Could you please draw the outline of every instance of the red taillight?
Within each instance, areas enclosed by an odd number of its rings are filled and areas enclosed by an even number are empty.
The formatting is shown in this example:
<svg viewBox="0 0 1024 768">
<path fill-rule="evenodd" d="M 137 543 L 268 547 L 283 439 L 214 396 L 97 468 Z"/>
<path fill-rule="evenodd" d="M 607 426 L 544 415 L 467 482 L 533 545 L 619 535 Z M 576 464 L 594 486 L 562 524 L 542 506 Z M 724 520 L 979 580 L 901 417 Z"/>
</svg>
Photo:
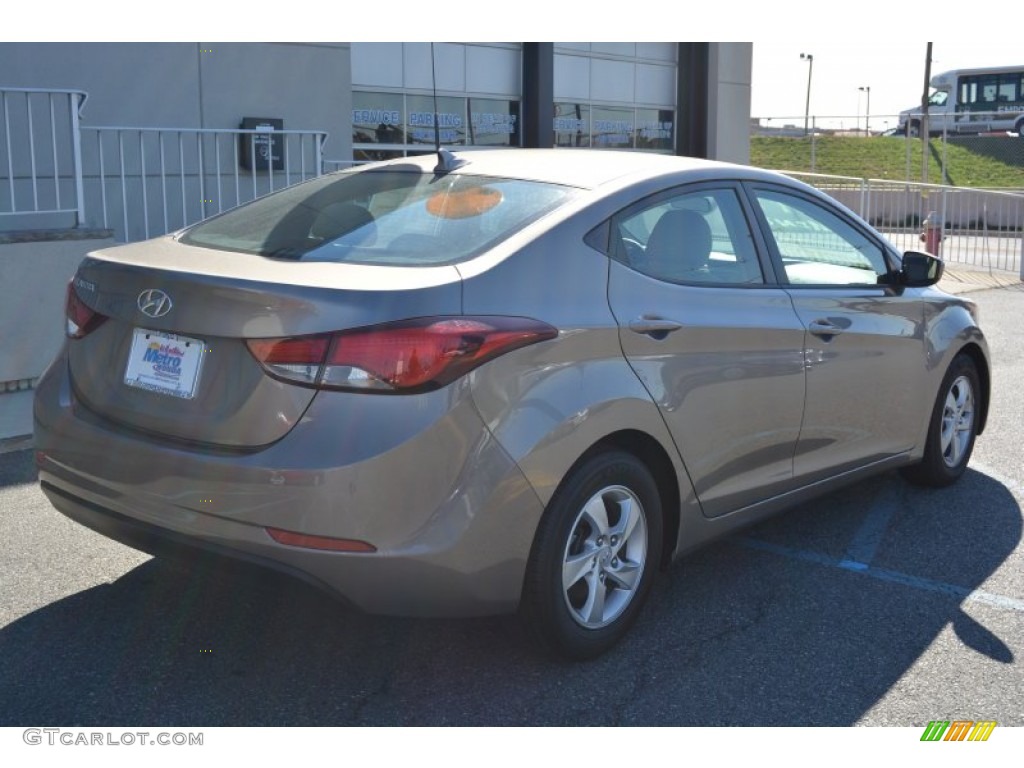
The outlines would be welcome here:
<svg viewBox="0 0 1024 768">
<path fill-rule="evenodd" d="M 267 532 L 276 542 L 291 546 L 313 549 L 342 552 L 371 553 L 378 551 L 375 546 L 363 541 L 310 535 L 269 527 L 265 527 Z"/>
<path fill-rule="evenodd" d="M 67 290 L 66 309 L 66 334 L 69 338 L 80 339 L 92 331 L 106 320 L 106 316 L 99 314 L 86 305 L 78 296 L 72 283 L 69 282 Z"/>
<path fill-rule="evenodd" d="M 444 386 L 482 364 L 506 352 L 557 336 L 557 330 L 549 325 L 528 318 L 490 317 L 436 317 L 418 319 L 354 330 L 304 337 L 252 340 L 248 342 L 249 349 L 270 374 L 293 382 L 325 388 L 396 393 L 426 391 Z"/>
</svg>

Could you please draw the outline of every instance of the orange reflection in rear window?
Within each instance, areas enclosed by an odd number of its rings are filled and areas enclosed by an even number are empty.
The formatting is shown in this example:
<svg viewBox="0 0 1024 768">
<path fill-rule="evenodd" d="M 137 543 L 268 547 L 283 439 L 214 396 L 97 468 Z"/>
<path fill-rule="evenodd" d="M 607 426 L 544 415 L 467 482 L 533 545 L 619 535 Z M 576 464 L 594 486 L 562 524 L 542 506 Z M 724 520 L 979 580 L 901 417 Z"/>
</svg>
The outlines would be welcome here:
<svg viewBox="0 0 1024 768">
<path fill-rule="evenodd" d="M 482 214 L 496 207 L 502 200 L 502 193 L 498 190 L 488 187 L 472 187 L 452 192 L 440 192 L 430 197 L 427 201 L 426 206 L 429 213 L 439 218 L 456 219 L 468 218 Z"/>
</svg>

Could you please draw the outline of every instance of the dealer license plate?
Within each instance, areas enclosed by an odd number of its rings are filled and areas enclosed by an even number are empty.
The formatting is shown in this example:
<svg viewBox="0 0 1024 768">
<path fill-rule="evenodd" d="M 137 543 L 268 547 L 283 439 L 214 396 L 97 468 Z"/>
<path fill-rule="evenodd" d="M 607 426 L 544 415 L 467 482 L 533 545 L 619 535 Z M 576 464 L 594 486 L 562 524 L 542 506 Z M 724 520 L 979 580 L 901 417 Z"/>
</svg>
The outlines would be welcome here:
<svg viewBox="0 0 1024 768">
<path fill-rule="evenodd" d="M 124 380 L 126 385 L 165 395 L 186 399 L 194 398 L 204 355 L 205 341 L 184 336 L 137 328 L 133 332 L 130 352 Z"/>
</svg>

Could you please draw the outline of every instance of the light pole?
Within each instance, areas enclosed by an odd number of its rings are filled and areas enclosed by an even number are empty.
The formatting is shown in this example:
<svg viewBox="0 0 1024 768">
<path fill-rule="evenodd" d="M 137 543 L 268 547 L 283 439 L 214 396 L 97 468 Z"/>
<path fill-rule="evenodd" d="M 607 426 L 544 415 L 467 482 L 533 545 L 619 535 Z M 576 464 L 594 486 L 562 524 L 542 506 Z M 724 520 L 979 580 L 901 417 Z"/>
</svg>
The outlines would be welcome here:
<svg viewBox="0 0 1024 768">
<path fill-rule="evenodd" d="M 865 134 L 870 135 L 869 121 L 870 117 L 870 98 L 871 86 L 863 86 L 859 87 L 859 91 L 866 92 L 867 100 L 865 115 Z"/>
<path fill-rule="evenodd" d="M 804 136 L 808 135 L 809 119 L 809 107 L 811 88 L 811 82 L 813 67 L 813 54 L 800 53 L 800 58 L 807 61 L 808 65 L 808 70 L 807 91 L 805 113 L 805 123 Z"/>
</svg>

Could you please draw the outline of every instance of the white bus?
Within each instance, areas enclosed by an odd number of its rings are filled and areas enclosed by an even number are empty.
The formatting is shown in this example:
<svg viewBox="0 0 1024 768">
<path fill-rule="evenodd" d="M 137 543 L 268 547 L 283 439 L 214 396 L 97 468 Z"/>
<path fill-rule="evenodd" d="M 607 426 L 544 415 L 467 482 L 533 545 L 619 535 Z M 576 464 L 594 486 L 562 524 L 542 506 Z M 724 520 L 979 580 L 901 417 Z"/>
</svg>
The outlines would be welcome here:
<svg viewBox="0 0 1024 768">
<path fill-rule="evenodd" d="M 931 135 L 947 133 L 978 133 L 996 131 L 1013 131 L 1024 137 L 1024 65 L 1015 66 L 954 70 L 932 76 L 928 112 L 928 128 Z M 921 106 L 900 112 L 899 132 L 920 135 L 922 113 Z"/>
</svg>

